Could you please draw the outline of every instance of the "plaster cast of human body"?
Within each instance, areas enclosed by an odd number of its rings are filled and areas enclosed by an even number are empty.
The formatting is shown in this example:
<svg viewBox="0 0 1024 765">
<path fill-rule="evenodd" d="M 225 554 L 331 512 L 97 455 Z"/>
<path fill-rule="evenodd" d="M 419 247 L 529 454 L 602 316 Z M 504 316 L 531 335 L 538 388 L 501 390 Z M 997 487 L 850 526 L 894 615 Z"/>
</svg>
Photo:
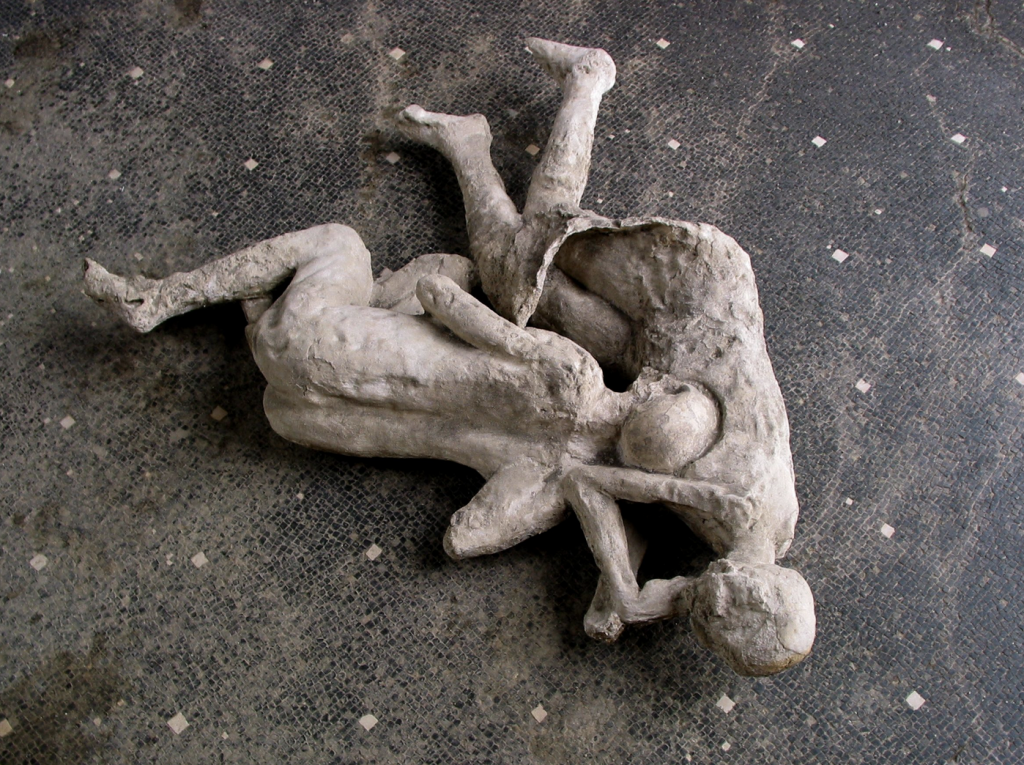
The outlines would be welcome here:
<svg viewBox="0 0 1024 765">
<path fill-rule="evenodd" d="M 440 457 L 474 467 L 489 480 L 472 501 L 453 516 L 444 547 L 456 558 L 496 552 L 555 525 L 573 507 L 603 575 L 585 624 L 593 636 L 615 640 L 623 626 L 689 613 L 697 636 L 742 674 L 768 674 L 792 665 L 809 653 L 814 633 L 813 599 L 799 573 L 774 565 L 792 540 L 797 511 L 785 408 L 764 346 L 763 323 L 748 255 L 714 227 L 655 218 L 615 221 L 580 209 L 601 97 L 614 84 L 615 66 L 606 52 L 531 39 L 528 49 L 563 88 L 563 102 L 521 214 L 510 200 L 489 158 L 490 132 L 483 116 L 454 117 L 409 107 L 397 117 L 402 133 L 438 149 L 453 163 L 465 199 L 472 257 L 495 313 L 468 294 L 474 279 L 472 264 L 456 255 L 426 255 L 373 283 L 368 253 L 352 228 L 330 224 L 268 240 L 191 272 L 160 280 L 122 279 L 87 261 L 86 291 L 142 332 L 171 316 L 211 303 L 242 299 L 254 358 L 269 382 L 264 405 L 273 428 L 284 437 L 307 446 L 354 455 Z M 722 557 L 699 577 L 636 582 L 644 542 L 622 519 L 617 499 L 662 504 L 676 511 Z M 599 363 L 636 379 L 624 393 L 605 388 Z M 269 293 L 290 279 L 281 297 L 271 303 Z M 530 321 L 550 329 L 523 328 Z"/>
</svg>

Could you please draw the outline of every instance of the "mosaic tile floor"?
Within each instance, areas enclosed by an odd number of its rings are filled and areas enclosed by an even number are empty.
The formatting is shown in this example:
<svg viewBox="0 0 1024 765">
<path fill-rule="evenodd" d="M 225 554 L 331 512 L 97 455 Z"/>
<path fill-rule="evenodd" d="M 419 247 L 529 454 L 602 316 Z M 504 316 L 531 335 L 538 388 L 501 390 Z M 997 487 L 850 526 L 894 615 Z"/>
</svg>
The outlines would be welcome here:
<svg viewBox="0 0 1024 765">
<path fill-rule="evenodd" d="M 1019 2 L 653 2 L 238 2 L 234 0 L 0 0 L 0 762 L 572 763 L 1006 763 L 1024 761 L 1021 573 L 1024 403 L 1024 10 Z M 575 520 L 501 555 L 455 564 L 440 547 L 448 516 L 483 484 L 470 470 L 441 463 L 348 459 L 310 452 L 277 438 L 261 413 L 262 382 L 245 346 L 242 314 L 234 305 L 177 318 L 146 337 L 133 335 L 81 295 L 81 259 L 90 256 L 121 272 L 166 275 L 279 233 L 337 220 L 357 228 L 382 269 L 424 252 L 466 252 L 461 202 L 453 174 L 439 155 L 399 138 L 389 118 L 408 102 L 450 112 L 484 112 L 492 123 L 495 162 L 519 204 L 558 101 L 557 90 L 522 50 L 527 34 L 604 47 L 618 61 L 618 85 L 604 100 L 585 205 L 613 216 L 644 213 L 715 223 L 749 250 L 760 287 L 770 350 L 788 406 L 803 515 L 788 564 L 801 570 L 818 597 L 819 636 L 811 659 L 773 679 L 740 679 L 698 645 L 683 621 L 632 630 L 612 647 L 587 639 L 581 626 L 597 573 Z M 654 517 L 648 575 L 699 570 L 708 555 L 672 518 Z"/>
</svg>

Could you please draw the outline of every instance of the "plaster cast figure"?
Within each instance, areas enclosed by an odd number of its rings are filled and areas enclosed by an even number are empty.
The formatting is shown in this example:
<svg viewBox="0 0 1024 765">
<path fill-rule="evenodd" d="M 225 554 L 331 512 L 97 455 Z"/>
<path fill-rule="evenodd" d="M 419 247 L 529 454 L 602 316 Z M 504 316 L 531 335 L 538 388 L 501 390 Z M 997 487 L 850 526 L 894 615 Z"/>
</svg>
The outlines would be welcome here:
<svg viewBox="0 0 1024 765">
<path fill-rule="evenodd" d="M 455 167 L 466 205 L 471 251 L 484 291 L 501 317 L 469 295 L 475 275 L 472 263 L 456 255 L 427 255 L 372 282 L 368 252 L 352 228 L 331 224 L 267 240 L 189 273 L 158 280 L 118 277 L 87 260 L 86 292 L 143 332 L 172 316 L 212 303 L 242 300 L 252 352 L 268 383 L 264 406 L 274 431 L 302 445 L 353 455 L 439 457 L 474 467 L 489 480 L 472 501 L 454 515 L 444 543 L 456 558 L 496 552 L 557 524 L 573 506 L 603 575 L 585 625 L 592 636 L 615 640 L 624 625 L 689 613 L 697 636 L 743 674 L 769 674 L 796 663 L 809 653 L 814 633 L 813 599 L 800 574 L 774 565 L 791 543 L 797 509 L 784 405 L 765 350 L 762 321 L 748 255 L 714 227 L 657 219 L 613 221 L 578 208 L 587 177 L 597 111 L 603 94 L 614 84 L 615 66 L 606 52 L 531 39 L 528 49 L 562 86 L 564 99 L 520 215 L 489 160 L 490 132 L 483 116 L 453 117 L 409 107 L 398 118 L 402 133 L 442 151 Z M 662 504 L 678 512 L 721 556 L 701 577 L 636 582 L 643 542 L 621 518 L 616 499 Z M 599 363 L 636 378 L 624 393 L 605 388 Z M 291 279 L 281 297 L 271 303 L 270 291 Z M 552 330 L 522 328 L 529 319 Z"/>
</svg>

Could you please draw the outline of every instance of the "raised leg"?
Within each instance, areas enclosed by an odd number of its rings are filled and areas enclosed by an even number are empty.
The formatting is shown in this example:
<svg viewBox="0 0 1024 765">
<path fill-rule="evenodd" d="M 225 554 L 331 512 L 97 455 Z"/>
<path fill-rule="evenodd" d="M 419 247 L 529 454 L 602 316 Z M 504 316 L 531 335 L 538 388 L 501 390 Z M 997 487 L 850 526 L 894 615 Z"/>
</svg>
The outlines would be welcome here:
<svg viewBox="0 0 1024 765">
<path fill-rule="evenodd" d="M 464 201 L 471 252 L 478 265 L 502 257 L 522 223 L 519 215 L 491 161 L 490 155 L 491 135 L 486 118 L 482 115 L 455 116 L 426 111 L 418 105 L 410 105 L 395 118 L 398 128 L 406 137 L 436 149 L 450 161 L 456 173 Z"/>
<path fill-rule="evenodd" d="M 594 132 L 598 111 L 603 95 L 614 85 L 616 72 L 613 60 L 604 50 L 578 47 L 529 37 L 527 47 L 537 61 L 562 87 L 563 99 L 541 159 L 533 175 L 523 213 L 526 219 L 557 209 L 576 210 L 582 197 L 589 173 Z"/>
<path fill-rule="evenodd" d="M 242 301 L 249 321 L 254 321 L 269 305 L 267 297 L 271 291 L 293 275 L 302 265 L 323 256 L 355 248 L 365 251 L 362 241 L 353 229 L 339 224 L 326 224 L 275 237 L 206 264 L 191 272 L 178 273 L 156 280 L 139 277 L 122 277 L 111 273 L 93 260 L 85 260 L 85 293 L 106 307 L 139 332 L 147 332 L 169 318 L 206 306 L 225 302 Z"/>
</svg>

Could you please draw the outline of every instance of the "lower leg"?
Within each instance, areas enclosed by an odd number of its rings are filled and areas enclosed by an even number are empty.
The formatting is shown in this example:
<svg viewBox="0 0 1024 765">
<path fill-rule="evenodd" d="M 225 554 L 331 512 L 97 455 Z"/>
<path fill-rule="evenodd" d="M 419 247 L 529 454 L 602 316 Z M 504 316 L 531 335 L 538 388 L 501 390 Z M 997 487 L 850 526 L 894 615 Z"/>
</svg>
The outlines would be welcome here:
<svg viewBox="0 0 1024 765">
<path fill-rule="evenodd" d="M 521 226 L 521 219 L 490 159 L 491 134 L 486 119 L 481 115 L 458 116 L 429 112 L 416 105 L 410 105 L 395 118 L 398 128 L 406 137 L 434 148 L 442 153 L 451 163 L 456 173 L 464 201 L 471 252 L 474 259 L 479 263 L 502 255 L 514 234 Z"/>
<path fill-rule="evenodd" d="M 615 64 L 604 50 L 582 48 L 531 38 L 527 42 L 528 48 L 538 61 L 563 87 L 563 100 L 539 164 L 533 175 L 523 215 L 527 219 L 555 208 L 577 208 L 581 199 L 589 173 L 596 118 L 603 95 L 615 84 Z"/>
<path fill-rule="evenodd" d="M 110 273 L 92 260 L 86 260 L 84 280 L 86 294 L 107 307 L 138 332 L 147 332 L 167 319 L 208 305 L 239 300 L 248 302 L 247 314 L 257 315 L 266 304 L 263 298 L 292 275 L 301 264 L 339 247 L 363 245 L 352 229 L 336 224 L 326 224 L 302 231 L 294 232 L 261 242 L 188 272 L 175 274 L 156 280 L 139 277 L 123 277 Z"/>
</svg>

